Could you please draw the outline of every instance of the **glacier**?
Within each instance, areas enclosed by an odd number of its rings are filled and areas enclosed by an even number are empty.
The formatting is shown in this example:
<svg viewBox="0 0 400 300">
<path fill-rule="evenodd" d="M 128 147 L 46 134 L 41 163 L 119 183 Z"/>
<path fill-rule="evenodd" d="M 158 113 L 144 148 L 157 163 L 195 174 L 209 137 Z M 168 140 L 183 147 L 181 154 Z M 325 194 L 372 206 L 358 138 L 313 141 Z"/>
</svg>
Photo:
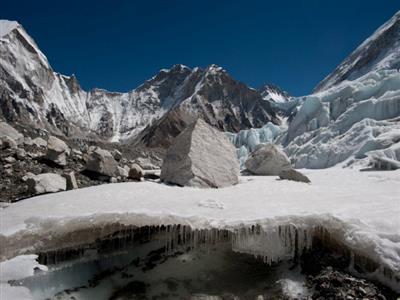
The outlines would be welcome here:
<svg viewBox="0 0 400 300">
<path fill-rule="evenodd" d="M 356 267 L 348 266 L 355 274 L 366 265 L 371 266 L 361 275 L 381 282 L 400 292 L 400 222 L 399 218 L 400 170 L 387 172 L 360 172 L 354 169 L 331 168 L 322 170 L 302 170 L 312 181 L 311 185 L 280 180 L 273 176 L 243 177 L 238 185 L 218 190 L 210 190 L 177 187 L 151 182 L 111 184 L 48 195 L 39 196 L 15 203 L 0 211 L 1 222 L 0 241 L 3 246 L 0 255 L 3 260 L 19 255 L 47 253 L 58 253 L 61 260 L 66 249 L 82 249 L 108 236 L 133 238 L 141 228 L 162 236 L 161 240 L 170 250 L 180 244 L 189 245 L 209 244 L 222 238 L 228 242 L 235 253 L 244 253 L 260 257 L 268 264 L 292 259 L 311 247 L 313 238 L 319 237 L 329 245 L 336 244 L 336 249 L 344 249 L 342 255 L 349 255 Z M 37 213 L 46 210 L 46 215 Z"/>
<path fill-rule="evenodd" d="M 371 165 L 372 161 L 364 158 L 369 157 L 368 152 L 388 148 L 399 143 L 399 133 L 400 127 L 398 118 L 400 114 L 400 73 L 396 70 L 381 70 L 370 72 L 356 80 L 351 81 L 347 80 L 329 89 L 302 98 L 302 104 L 297 113 L 289 125 L 287 131 L 282 139 L 286 152 L 291 159 L 296 168 L 327 168 L 342 163 L 348 166 L 355 164 Z M 382 152 L 379 156 L 385 156 L 386 152 Z M 393 159 L 393 155 L 387 158 Z"/>
<path fill-rule="evenodd" d="M 253 128 L 246 130 L 242 130 L 237 133 L 225 132 L 226 135 L 231 142 L 236 148 L 238 158 L 240 163 L 240 167 L 243 168 L 244 164 L 250 152 L 254 151 L 257 145 L 265 143 L 273 143 L 276 138 L 284 129 L 284 127 L 276 125 L 269 121 L 267 124 L 260 128 Z"/>
</svg>

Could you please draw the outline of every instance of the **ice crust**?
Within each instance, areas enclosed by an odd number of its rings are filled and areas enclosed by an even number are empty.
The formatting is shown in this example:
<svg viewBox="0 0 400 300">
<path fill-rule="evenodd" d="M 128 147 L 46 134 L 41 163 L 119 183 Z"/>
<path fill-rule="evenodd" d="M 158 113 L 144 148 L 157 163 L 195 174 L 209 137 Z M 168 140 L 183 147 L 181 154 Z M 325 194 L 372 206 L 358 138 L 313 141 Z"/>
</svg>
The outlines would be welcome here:
<svg viewBox="0 0 400 300">
<path fill-rule="evenodd" d="M 293 257 L 297 249 L 307 248 L 315 231 L 324 227 L 341 243 L 356 253 L 372 260 L 381 266 L 373 275 L 382 281 L 388 280 L 393 289 L 400 290 L 399 280 L 394 277 L 390 280 L 382 275 L 389 270 L 389 274 L 399 274 L 400 268 L 400 192 L 400 171 L 383 172 L 361 172 L 350 169 L 333 168 L 319 171 L 302 170 L 312 181 L 312 185 L 278 180 L 274 177 L 242 177 L 239 185 L 217 190 L 201 190 L 193 188 L 180 188 L 151 182 L 112 184 L 49 195 L 40 196 L 13 204 L 0 212 L 3 223 L 0 233 L 0 240 L 4 247 L 3 258 L 27 252 L 34 253 L 49 247 L 73 247 L 96 239 L 109 232 L 110 226 L 151 226 L 179 224 L 189 226 L 192 230 L 211 229 L 228 230 L 232 232 L 232 246 L 234 250 L 263 257 L 269 263 Z M 260 226 L 260 234 L 251 234 L 252 225 Z M 85 229 L 87 234 L 70 234 Z M 298 247 L 293 247 L 297 231 Z M 38 211 L 46 211 L 46 215 L 38 216 Z M 201 205 L 206 202 L 219 205 Z M 202 232 L 203 236 L 209 236 L 207 232 Z"/>
<path fill-rule="evenodd" d="M 12 258 L 12 259 L 0 262 L 0 298 L 6 300 L 11 300 L 15 299 L 22 300 L 28 300 L 32 299 L 31 293 L 26 287 L 14 286 L 10 285 L 9 281 L 13 280 L 17 280 L 22 279 L 34 275 L 35 269 L 38 269 L 43 271 L 47 271 L 47 267 L 39 264 L 36 260 L 38 255 L 30 254 L 32 255 L 23 255 Z"/>
</svg>

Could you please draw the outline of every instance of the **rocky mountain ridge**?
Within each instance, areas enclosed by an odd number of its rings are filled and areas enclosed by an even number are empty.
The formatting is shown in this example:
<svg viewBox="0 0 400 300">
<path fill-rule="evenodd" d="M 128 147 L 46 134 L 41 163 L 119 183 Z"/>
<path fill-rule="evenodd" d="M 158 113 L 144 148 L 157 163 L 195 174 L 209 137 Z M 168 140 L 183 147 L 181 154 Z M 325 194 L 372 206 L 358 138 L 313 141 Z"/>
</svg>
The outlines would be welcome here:
<svg viewBox="0 0 400 300">
<path fill-rule="evenodd" d="M 259 92 L 233 79 L 223 68 L 211 64 L 207 69 L 195 68 L 191 69 L 182 65 L 175 65 L 170 69 L 163 69 L 156 75 L 132 91 L 125 93 L 110 92 L 102 89 L 83 90 L 75 76 L 66 76 L 54 72 L 45 56 L 20 24 L 16 22 L 1 20 L 0 25 L 0 94 L 1 98 L 0 116 L 9 122 L 28 123 L 41 128 L 46 128 L 52 132 L 68 136 L 94 136 L 113 142 L 121 141 L 135 136 L 142 130 L 155 122 L 170 110 L 178 108 L 202 118 L 219 129 L 233 132 L 254 127 L 260 127 L 270 121 L 279 124 L 279 120 L 268 101 L 264 101 Z"/>
</svg>

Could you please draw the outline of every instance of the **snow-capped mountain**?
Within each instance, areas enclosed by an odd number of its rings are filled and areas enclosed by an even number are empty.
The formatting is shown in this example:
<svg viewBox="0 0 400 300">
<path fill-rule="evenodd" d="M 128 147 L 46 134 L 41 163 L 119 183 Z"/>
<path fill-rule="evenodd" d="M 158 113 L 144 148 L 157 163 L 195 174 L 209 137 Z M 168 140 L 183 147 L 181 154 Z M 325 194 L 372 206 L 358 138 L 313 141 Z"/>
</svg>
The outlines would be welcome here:
<svg viewBox="0 0 400 300">
<path fill-rule="evenodd" d="M 318 86 L 314 94 L 296 99 L 302 104 L 290 124 L 288 130 L 283 139 L 286 150 L 297 167 L 302 168 L 323 168 L 332 166 L 344 161 L 345 165 L 362 164 L 372 164 L 387 168 L 397 168 L 400 160 L 400 74 L 397 68 L 400 66 L 400 11 L 379 29 L 359 47 L 330 75 Z"/>
<path fill-rule="evenodd" d="M 372 71 L 387 69 L 400 69 L 400 10 L 388 21 L 379 28 L 352 53 L 330 74 L 318 84 L 314 91 L 315 92 L 319 92 L 327 89 L 345 80 L 354 80 Z"/>
<path fill-rule="evenodd" d="M 67 135 L 71 135 L 92 133 L 113 141 L 119 141 L 136 135 L 142 130 L 155 122 L 170 110 L 178 108 L 201 117 L 209 123 L 223 130 L 234 132 L 253 127 L 260 127 L 270 121 L 280 123 L 269 103 L 264 100 L 258 92 L 235 80 L 223 69 L 213 64 L 205 69 L 197 68 L 191 69 L 182 65 L 176 65 L 169 69 L 163 69 L 158 74 L 135 89 L 127 93 L 119 93 L 98 89 L 87 92 L 81 88 L 75 76 L 65 76 L 54 72 L 45 56 L 19 23 L 2 20 L 0 24 L 0 93 L 1 97 L 0 114 L 6 121 L 28 123 Z"/>
<path fill-rule="evenodd" d="M 279 87 L 275 85 L 267 83 L 258 89 L 259 92 L 265 101 L 266 100 L 271 101 L 277 103 L 283 103 L 289 101 L 291 98 L 289 94 L 285 91 L 284 91 Z"/>
</svg>

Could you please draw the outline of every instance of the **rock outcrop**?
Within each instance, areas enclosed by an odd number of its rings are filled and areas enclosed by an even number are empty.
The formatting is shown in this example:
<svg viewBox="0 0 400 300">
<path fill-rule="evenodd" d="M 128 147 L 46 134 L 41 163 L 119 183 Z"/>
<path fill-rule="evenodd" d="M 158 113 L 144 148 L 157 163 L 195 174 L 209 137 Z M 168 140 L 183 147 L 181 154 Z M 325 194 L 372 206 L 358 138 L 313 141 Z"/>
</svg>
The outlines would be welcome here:
<svg viewBox="0 0 400 300">
<path fill-rule="evenodd" d="M 118 176 L 118 164 L 111 153 L 108 151 L 97 147 L 89 153 L 89 158 L 86 164 L 86 170 L 97 173 L 97 174 L 106 176 L 111 177 Z"/>
<path fill-rule="evenodd" d="M 67 164 L 67 157 L 70 153 L 70 149 L 67 144 L 63 141 L 53 136 L 50 136 L 47 143 L 47 148 L 46 159 L 47 159 L 61 166 L 66 166 Z"/>
<path fill-rule="evenodd" d="M 276 145 L 268 143 L 269 144 L 260 144 L 249 156 L 245 163 L 246 169 L 251 173 L 257 175 L 278 175 L 284 170 L 292 169 L 289 160 L 285 153 L 281 150 Z"/>
<path fill-rule="evenodd" d="M 0 139 L 7 137 L 11 139 L 17 143 L 15 144 L 19 144 L 23 142 L 24 138 L 24 136 L 13 127 L 5 122 L 0 122 Z"/>
<path fill-rule="evenodd" d="M 184 130 L 174 141 L 172 145 L 167 151 L 162 167 L 161 174 L 161 180 L 168 183 L 176 184 L 182 186 L 189 186 L 207 188 L 220 188 L 230 186 L 238 183 L 239 165 L 234 147 L 223 133 L 213 128 L 201 119 L 198 119 Z"/>
<path fill-rule="evenodd" d="M 78 189 L 78 186 L 77 181 L 75 175 L 76 174 L 72 171 L 64 175 L 64 176 L 66 180 L 67 190 Z"/>
<path fill-rule="evenodd" d="M 66 179 L 58 174 L 47 173 L 35 175 L 28 177 L 27 182 L 28 188 L 31 193 L 38 195 L 38 194 L 51 193 L 62 191 L 65 191 L 67 187 Z"/>
</svg>

